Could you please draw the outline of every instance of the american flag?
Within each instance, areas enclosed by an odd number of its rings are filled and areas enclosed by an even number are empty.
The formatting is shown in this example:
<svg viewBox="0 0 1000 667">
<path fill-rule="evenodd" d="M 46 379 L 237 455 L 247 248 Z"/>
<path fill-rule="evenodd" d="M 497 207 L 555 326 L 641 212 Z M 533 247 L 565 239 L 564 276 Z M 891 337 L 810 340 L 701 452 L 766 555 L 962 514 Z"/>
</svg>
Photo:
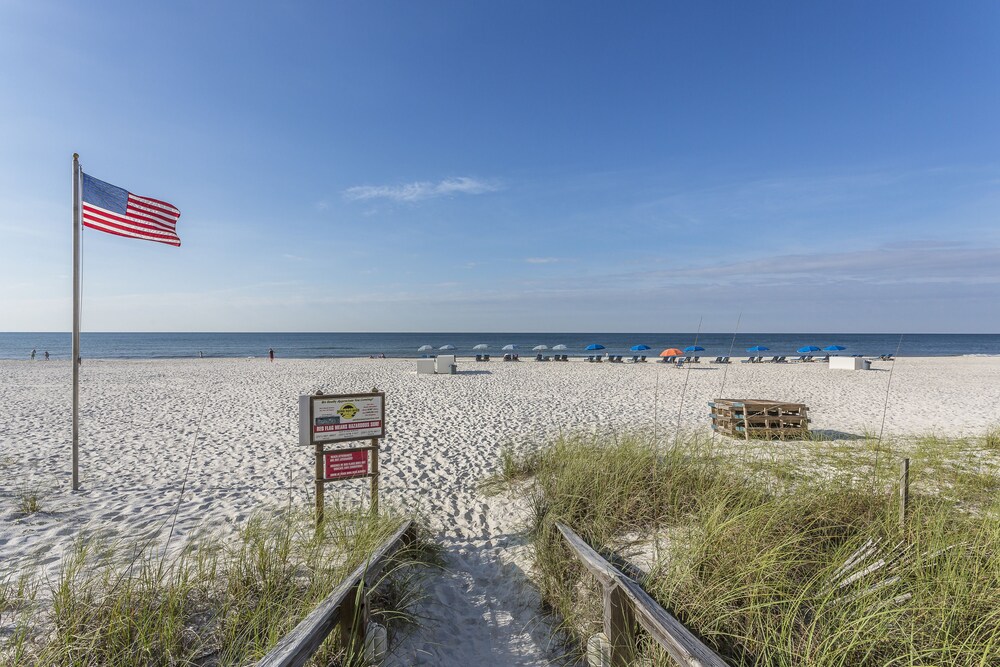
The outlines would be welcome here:
<svg viewBox="0 0 1000 667">
<path fill-rule="evenodd" d="M 92 177 L 84 173 L 82 186 L 82 218 L 84 226 L 108 233 L 126 237 L 148 240 L 180 247 L 180 240 L 174 229 L 181 212 L 175 207 L 160 200 L 135 195 L 125 190 Z"/>
</svg>

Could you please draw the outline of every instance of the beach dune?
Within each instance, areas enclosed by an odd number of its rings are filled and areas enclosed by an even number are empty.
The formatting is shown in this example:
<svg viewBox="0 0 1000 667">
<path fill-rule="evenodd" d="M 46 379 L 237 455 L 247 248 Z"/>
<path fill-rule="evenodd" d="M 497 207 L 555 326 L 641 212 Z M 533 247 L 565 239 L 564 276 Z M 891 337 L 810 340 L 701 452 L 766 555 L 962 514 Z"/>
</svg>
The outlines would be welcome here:
<svg viewBox="0 0 1000 667">
<path fill-rule="evenodd" d="M 503 447 L 522 451 L 566 432 L 605 434 L 656 429 L 659 434 L 708 429 L 707 402 L 717 397 L 774 399 L 808 404 L 814 431 L 830 439 L 853 441 L 883 427 L 888 437 L 899 438 L 935 433 L 949 436 L 976 435 L 1000 423 L 1000 358 L 904 358 L 894 363 L 875 361 L 872 371 L 832 371 L 822 364 L 712 366 L 678 369 L 657 364 L 472 363 L 460 358 L 458 375 L 416 375 L 412 359 L 238 360 L 88 361 L 81 370 L 81 492 L 70 493 L 70 368 L 68 362 L 0 361 L 0 555 L 5 569 L 31 565 L 53 574 L 65 549 L 83 532 L 106 531 L 126 537 L 163 529 L 177 512 L 174 536 L 179 543 L 203 529 L 224 535 L 262 506 L 311 502 L 313 450 L 297 444 L 297 397 L 311 392 L 342 393 L 378 389 L 386 393 L 387 429 L 381 456 L 382 502 L 420 515 L 444 546 L 449 569 L 432 579 L 421 613 L 429 617 L 425 628 L 404 639 L 389 664 L 544 665 L 552 659 L 551 629 L 528 582 L 522 513 L 502 499 L 484 497 L 478 490 L 479 481 L 496 471 Z M 355 481 L 327 486 L 327 497 L 351 503 L 365 503 L 366 483 Z M 27 489 L 38 494 L 42 511 L 24 516 L 17 503 Z"/>
</svg>

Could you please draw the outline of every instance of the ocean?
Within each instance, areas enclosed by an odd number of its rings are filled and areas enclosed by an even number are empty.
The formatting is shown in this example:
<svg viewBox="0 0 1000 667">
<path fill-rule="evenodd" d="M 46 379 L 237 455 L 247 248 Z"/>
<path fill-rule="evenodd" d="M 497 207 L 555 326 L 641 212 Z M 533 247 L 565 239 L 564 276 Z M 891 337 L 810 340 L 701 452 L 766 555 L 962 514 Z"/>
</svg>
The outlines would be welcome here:
<svg viewBox="0 0 1000 667">
<path fill-rule="evenodd" d="M 801 346 L 841 345 L 847 349 L 841 354 L 881 355 L 890 353 L 913 356 L 1000 355 L 1000 334 L 905 334 L 783 333 L 779 334 L 749 333 L 734 335 L 729 333 L 490 333 L 100 333 L 81 333 L 81 351 L 84 358 L 122 359 L 195 358 L 201 354 L 205 357 L 263 357 L 273 347 L 277 358 L 365 357 L 383 354 L 388 357 L 419 357 L 418 347 L 430 344 L 435 350 L 445 345 L 454 345 L 458 355 L 474 355 L 473 345 L 486 344 L 490 353 L 497 354 L 504 345 L 517 345 L 521 356 L 533 355 L 532 348 L 538 345 L 566 345 L 568 355 L 585 355 L 584 348 L 591 344 L 602 344 L 612 354 L 630 354 L 630 346 L 644 344 L 653 348 L 645 354 L 653 355 L 668 347 L 684 347 L 696 344 L 706 349 L 702 356 L 732 355 L 746 357 L 746 348 L 757 345 L 768 347 L 771 354 L 792 355 Z M 27 359 L 33 348 L 40 358 L 46 349 L 54 359 L 69 359 L 71 336 L 65 332 L 0 333 L 0 359 Z"/>
</svg>

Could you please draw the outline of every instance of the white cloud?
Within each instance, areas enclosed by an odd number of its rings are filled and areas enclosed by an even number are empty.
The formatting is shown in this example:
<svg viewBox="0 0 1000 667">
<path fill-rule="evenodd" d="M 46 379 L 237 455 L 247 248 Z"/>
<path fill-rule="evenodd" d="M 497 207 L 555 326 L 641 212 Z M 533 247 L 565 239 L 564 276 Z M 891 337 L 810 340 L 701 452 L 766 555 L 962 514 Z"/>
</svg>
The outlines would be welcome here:
<svg viewBox="0 0 1000 667">
<path fill-rule="evenodd" d="M 442 180 L 436 183 L 428 181 L 423 181 L 400 185 L 354 186 L 347 189 L 343 193 L 346 199 L 364 201 L 378 199 L 386 199 L 399 202 L 411 202 L 458 194 L 475 195 L 498 191 L 500 187 L 495 183 L 488 182 L 469 177 L 455 177 Z"/>
<path fill-rule="evenodd" d="M 548 264 L 560 262 L 560 258 L 548 257 L 531 257 L 523 259 L 525 262 L 531 264 Z"/>
</svg>

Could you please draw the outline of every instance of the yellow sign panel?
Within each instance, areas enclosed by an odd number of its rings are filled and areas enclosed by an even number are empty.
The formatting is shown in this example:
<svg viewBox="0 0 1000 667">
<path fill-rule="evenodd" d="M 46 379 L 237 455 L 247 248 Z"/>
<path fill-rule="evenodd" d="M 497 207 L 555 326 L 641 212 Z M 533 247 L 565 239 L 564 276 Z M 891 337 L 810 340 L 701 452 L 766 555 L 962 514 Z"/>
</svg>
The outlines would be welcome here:
<svg viewBox="0 0 1000 667">
<path fill-rule="evenodd" d="M 350 403 L 346 403 L 337 410 L 337 414 L 338 414 L 345 419 L 349 420 L 354 418 L 358 411 L 358 408 L 354 405 Z"/>
</svg>

